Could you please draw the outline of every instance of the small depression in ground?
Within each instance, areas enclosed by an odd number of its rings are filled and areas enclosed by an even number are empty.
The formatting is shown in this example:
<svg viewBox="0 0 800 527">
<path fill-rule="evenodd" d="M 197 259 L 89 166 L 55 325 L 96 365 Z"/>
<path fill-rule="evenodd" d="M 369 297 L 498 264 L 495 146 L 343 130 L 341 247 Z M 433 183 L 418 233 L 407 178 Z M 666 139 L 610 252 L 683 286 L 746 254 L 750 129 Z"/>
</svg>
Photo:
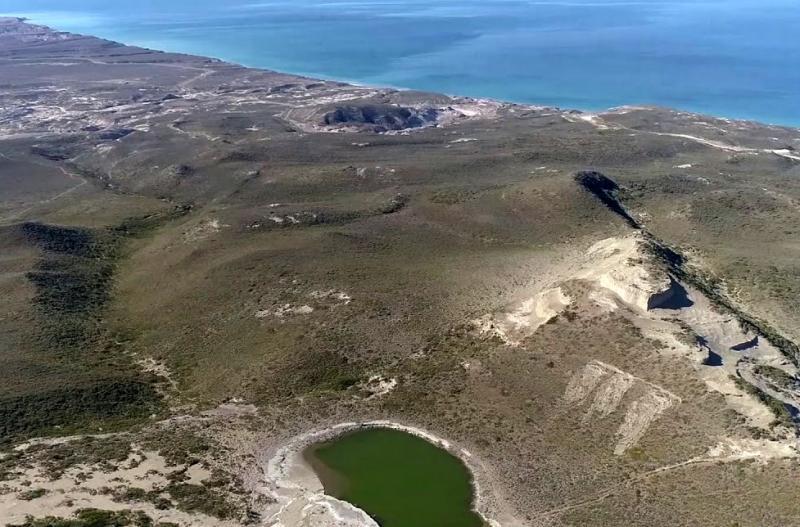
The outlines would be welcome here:
<svg viewBox="0 0 800 527">
<path fill-rule="evenodd" d="M 474 493 L 471 474 L 462 461 L 446 450 L 422 438 L 403 431 L 386 428 L 367 428 L 343 434 L 330 440 L 309 446 L 304 452 L 304 456 L 316 473 L 323 485 L 326 494 L 353 504 L 367 513 L 382 527 L 482 527 L 485 521 L 473 510 Z"/>
</svg>

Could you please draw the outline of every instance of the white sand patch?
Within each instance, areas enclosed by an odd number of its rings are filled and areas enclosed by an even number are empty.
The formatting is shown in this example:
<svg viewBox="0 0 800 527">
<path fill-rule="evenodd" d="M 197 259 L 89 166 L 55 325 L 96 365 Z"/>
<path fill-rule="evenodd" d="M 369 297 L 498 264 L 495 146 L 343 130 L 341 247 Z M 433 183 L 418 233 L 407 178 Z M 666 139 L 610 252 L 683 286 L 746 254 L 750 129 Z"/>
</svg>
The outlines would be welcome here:
<svg viewBox="0 0 800 527">
<path fill-rule="evenodd" d="M 379 166 L 375 166 L 373 167 L 360 167 L 356 168 L 356 176 L 362 179 L 371 178 L 381 178 L 391 176 L 396 174 L 396 169 Z"/>
<path fill-rule="evenodd" d="M 359 388 L 370 393 L 369 394 L 368 399 L 378 398 L 387 394 L 394 390 L 398 384 L 397 378 L 390 378 L 380 375 L 373 375 L 363 382 L 359 384 Z"/>
<path fill-rule="evenodd" d="M 588 297 L 599 310 L 601 312 L 611 313 L 619 309 L 619 305 L 614 295 L 609 293 L 608 291 L 600 290 L 594 290 L 589 293 Z"/>
<path fill-rule="evenodd" d="M 777 368 L 792 376 L 797 376 L 798 370 L 777 348 L 764 338 L 744 330 L 733 314 L 719 312 L 702 293 L 675 280 L 651 254 L 642 235 L 638 233 L 622 238 L 609 238 L 593 244 L 587 251 L 560 266 L 557 275 L 539 286 L 539 292 L 494 315 L 486 315 L 472 322 L 479 332 L 497 336 L 511 346 L 517 345 L 553 314 L 563 308 L 566 300 L 555 292 L 564 284 L 576 279 L 591 287 L 587 295 L 588 303 L 575 306 L 577 310 L 592 306 L 595 313 L 618 312 L 629 320 L 647 337 L 664 344 L 663 353 L 688 360 L 709 389 L 722 394 L 728 406 L 746 419 L 748 425 L 779 434 L 790 434 L 789 428 L 774 429 L 775 415 L 758 397 L 738 385 L 735 379 L 739 378 L 780 401 L 800 407 L 800 396 L 780 387 L 748 365 L 762 364 Z M 654 385 L 647 389 L 655 394 L 641 399 L 636 405 L 625 402 L 629 389 L 639 384 L 640 379 L 631 385 L 624 375 L 603 373 L 605 367 L 594 364 L 572 378 L 565 391 L 564 402 L 574 405 L 588 404 L 585 419 L 589 420 L 616 413 L 617 407 L 629 409 L 619 433 L 617 452 L 623 452 L 636 442 L 658 416 L 680 401 L 676 396 Z M 666 308 L 670 299 L 678 299 L 677 308 Z M 721 361 L 714 359 L 710 352 L 720 357 Z"/>
<path fill-rule="evenodd" d="M 734 315 L 718 311 L 708 298 L 694 288 L 684 285 L 692 304 L 677 309 L 631 312 L 626 315 L 642 332 L 644 336 L 661 342 L 665 347 L 665 352 L 689 360 L 700 378 L 710 390 L 721 394 L 730 408 L 746 419 L 748 425 L 773 433 L 774 414 L 758 397 L 740 387 L 733 379 L 739 377 L 783 401 L 792 404 L 798 402 L 791 395 L 771 387 L 755 378 L 748 378 L 747 364 L 764 364 L 778 368 L 791 375 L 796 375 L 797 369 L 767 340 L 745 331 Z M 718 357 L 715 364 L 706 363 L 712 352 Z M 653 409 L 658 410 L 661 401 L 649 401 Z M 776 433 L 790 433 L 787 429 Z M 692 331 L 686 335 L 686 328 Z"/>
<path fill-rule="evenodd" d="M 701 377 L 709 389 L 723 395 L 727 405 L 741 416 L 745 417 L 748 425 L 765 430 L 770 430 L 775 417 L 771 410 L 754 395 L 739 388 L 728 373 L 722 367 L 705 367 L 700 370 Z"/>
<path fill-rule="evenodd" d="M 534 333 L 538 328 L 552 319 L 564 310 L 570 304 L 571 300 L 559 287 L 542 291 L 534 296 L 509 307 L 509 311 L 503 312 L 493 315 L 489 314 L 473 321 L 474 325 L 480 333 L 497 336 L 508 345 L 517 346 L 526 337 Z"/>
<path fill-rule="evenodd" d="M 736 365 L 740 358 L 727 353 L 722 355 L 723 364 L 719 366 L 705 366 L 702 361 L 708 356 L 708 349 L 695 345 L 690 345 L 675 336 L 678 329 L 673 323 L 665 322 L 661 325 L 654 322 L 633 321 L 642 330 L 644 335 L 661 342 L 674 353 L 683 356 L 691 361 L 697 372 L 700 379 L 705 383 L 709 390 L 722 394 L 726 402 L 727 406 L 745 418 L 749 426 L 770 430 L 775 417 L 773 413 L 755 396 L 741 389 L 733 380 L 731 376 L 736 374 Z"/>
<path fill-rule="evenodd" d="M 644 434 L 652 423 L 665 411 L 674 405 L 680 403 L 680 398 L 663 389 L 661 390 L 651 391 L 642 397 L 632 402 L 628 408 L 623 422 L 617 432 L 618 441 L 614 449 L 614 455 L 621 455 L 628 449 L 635 445 Z"/>
<path fill-rule="evenodd" d="M 602 418 L 606 417 L 615 411 L 621 402 L 626 393 L 633 385 L 635 381 L 632 375 L 622 372 L 613 372 L 609 378 L 596 390 L 594 398 L 584 416 L 584 420 L 588 421 L 593 418 Z"/>
<path fill-rule="evenodd" d="M 205 239 L 214 234 L 219 232 L 224 227 L 228 227 L 230 226 L 221 224 L 219 220 L 215 218 L 211 218 L 202 221 L 185 231 L 183 237 L 185 243 L 190 243 Z"/>
<path fill-rule="evenodd" d="M 117 433 L 106 433 L 104 434 L 89 434 L 68 436 L 31 438 L 24 442 L 14 447 L 13 451 L 24 451 L 33 446 L 40 445 L 48 445 L 48 446 L 64 444 L 73 441 L 86 438 L 100 439 L 110 437 L 121 434 Z"/>
<path fill-rule="evenodd" d="M 602 114 L 609 114 L 624 115 L 636 111 L 646 111 L 652 109 L 646 106 L 626 105 L 615 107 L 610 108 Z"/>
<path fill-rule="evenodd" d="M 651 425 L 667 409 L 682 402 L 678 396 L 659 386 L 601 361 L 593 360 L 572 376 L 566 387 L 563 399 L 568 406 L 574 408 L 588 403 L 583 416 L 583 422 L 588 423 L 594 420 L 602 420 L 616 412 L 624 405 L 624 418 L 616 434 L 617 440 L 613 453 L 620 455 L 637 443 Z M 625 404 L 626 395 L 635 385 L 642 394 Z"/>
<path fill-rule="evenodd" d="M 308 305 L 294 305 L 287 303 L 272 309 L 257 310 L 254 317 L 259 318 L 275 317 L 279 319 L 282 319 L 288 316 L 295 315 L 306 315 L 313 312 L 314 308 Z"/>
<path fill-rule="evenodd" d="M 334 306 L 339 305 L 347 305 L 352 301 L 352 297 L 345 292 L 333 289 L 323 291 L 319 290 L 311 291 L 308 296 L 311 298 L 322 301 L 327 301 Z"/>
<path fill-rule="evenodd" d="M 575 278 L 594 282 L 597 286 L 614 294 L 620 301 L 641 312 L 647 311 L 652 298 L 669 290 L 671 283 L 668 275 L 654 266 L 643 265 L 651 259 L 644 249 L 645 240 L 638 234 L 620 238 L 610 238 L 597 242 L 587 250 L 588 264 Z"/>
<path fill-rule="evenodd" d="M 641 318 L 632 320 L 646 336 L 657 340 L 689 359 L 708 388 L 723 395 L 729 407 L 747 419 L 748 425 L 770 431 L 775 417 L 771 410 L 755 396 L 739 387 L 733 378 L 740 377 L 780 400 L 794 404 L 799 402 L 790 394 L 781 392 L 752 374 L 752 366 L 759 364 L 775 367 L 792 376 L 797 375 L 798 369 L 773 345 L 767 339 L 746 331 L 732 314 L 719 311 L 708 298 L 692 287 L 685 286 L 693 304 L 678 310 L 670 310 L 666 319 L 654 317 L 647 319 Z M 688 344 L 675 336 L 680 329 L 673 323 L 672 318 L 677 318 L 698 337 L 698 343 Z M 721 364 L 708 366 L 705 362 L 711 352 L 718 356 Z"/>
<path fill-rule="evenodd" d="M 200 485 L 205 480 L 209 479 L 212 475 L 211 471 L 200 464 L 196 464 L 189 466 L 186 470 L 186 478 L 185 483 Z"/>
<path fill-rule="evenodd" d="M 725 438 L 707 452 L 705 457 L 716 458 L 725 461 L 757 460 L 765 462 L 771 459 L 795 458 L 800 456 L 798 445 L 786 442 L 763 439 Z"/>
<path fill-rule="evenodd" d="M 310 303 L 286 303 L 270 308 L 257 310 L 254 315 L 257 318 L 263 318 L 274 317 L 282 320 L 288 317 L 300 315 L 307 315 L 312 313 L 317 310 L 332 309 L 337 307 L 346 305 L 352 302 L 352 297 L 344 291 L 333 289 L 328 290 L 315 290 L 310 292 L 306 295 L 306 299 L 310 299 Z"/>
<path fill-rule="evenodd" d="M 792 150 L 786 149 L 777 149 L 775 150 L 771 150 L 772 153 L 781 157 L 796 161 L 800 161 L 800 153 Z"/>
<path fill-rule="evenodd" d="M 471 322 L 479 333 L 498 337 L 509 346 L 518 346 L 524 338 L 532 334 L 541 326 L 563 312 L 573 301 L 562 289 L 563 284 L 572 280 L 588 281 L 594 288 L 590 298 L 605 311 L 613 311 L 624 305 L 638 312 L 647 312 L 654 300 L 671 293 L 672 282 L 668 274 L 656 264 L 650 265 L 652 258 L 645 246 L 646 242 L 640 233 L 624 237 L 604 239 L 590 246 L 583 255 L 578 255 L 559 269 L 557 275 L 535 287 L 520 300 L 512 303 L 497 313 L 487 314 Z"/>
<path fill-rule="evenodd" d="M 462 98 L 457 99 L 457 104 L 451 104 L 448 108 L 460 117 L 464 117 L 472 119 L 481 118 L 493 118 L 497 117 L 499 110 L 506 106 L 506 104 L 487 99 Z"/>
<path fill-rule="evenodd" d="M 582 403 L 597 386 L 608 373 L 607 369 L 598 361 L 593 361 L 588 364 L 581 370 L 580 374 L 573 375 L 567 385 L 564 395 L 565 402 L 571 405 L 578 405 Z"/>
<path fill-rule="evenodd" d="M 177 388 L 177 382 L 175 381 L 172 373 L 163 361 L 159 361 L 151 357 L 145 357 L 136 360 L 136 364 L 139 365 L 142 370 L 148 373 L 151 373 L 164 379 L 174 388 Z"/>
<path fill-rule="evenodd" d="M 133 452 L 127 459 L 111 469 L 97 465 L 79 465 L 68 468 L 60 477 L 52 478 L 43 467 L 37 465 L 24 469 L 6 482 L 0 491 L 0 524 L 21 524 L 27 516 L 41 517 L 48 516 L 72 517 L 77 510 L 87 508 L 142 511 L 156 521 L 174 522 L 182 526 L 234 526 L 239 524 L 233 521 L 224 521 L 201 514 L 189 513 L 177 510 L 158 510 L 152 503 L 116 501 L 112 497 L 113 491 L 123 491 L 128 488 L 137 488 L 149 491 L 163 487 L 169 483 L 166 475 L 177 468 L 168 467 L 164 458 L 155 451 Z M 198 483 L 210 476 L 209 472 L 198 465 L 187 468 L 190 482 Z M 29 500 L 20 499 L 20 493 L 32 489 L 42 489 L 46 492 L 40 497 Z"/>
<path fill-rule="evenodd" d="M 600 130 L 606 130 L 610 127 L 598 116 L 594 114 L 582 114 L 577 117 L 581 120 L 587 122 L 591 124 Z"/>
<path fill-rule="evenodd" d="M 568 122 L 575 123 L 585 122 L 593 126 L 599 130 L 604 130 L 617 129 L 618 127 L 616 124 L 605 121 L 600 114 L 590 113 L 577 113 L 573 111 L 561 113 L 561 117 Z"/>
</svg>

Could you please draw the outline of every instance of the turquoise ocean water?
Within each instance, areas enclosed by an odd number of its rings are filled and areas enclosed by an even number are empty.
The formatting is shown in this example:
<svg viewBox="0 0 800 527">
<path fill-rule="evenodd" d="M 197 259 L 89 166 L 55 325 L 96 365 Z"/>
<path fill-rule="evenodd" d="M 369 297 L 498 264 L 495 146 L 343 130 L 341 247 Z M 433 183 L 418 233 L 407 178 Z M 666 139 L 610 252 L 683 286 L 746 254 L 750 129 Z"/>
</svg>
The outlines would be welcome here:
<svg viewBox="0 0 800 527">
<path fill-rule="evenodd" d="M 800 0 L 262 0 L 146 0 L 119 2 L 104 0 L 0 0 L 0 13 L 22 15 L 63 30 L 86 33 L 153 48 L 211 56 L 256 67 L 375 85 L 384 85 L 514 101 L 595 110 L 626 104 L 654 104 L 729 117 L 800 126 Z"/>
</svg>

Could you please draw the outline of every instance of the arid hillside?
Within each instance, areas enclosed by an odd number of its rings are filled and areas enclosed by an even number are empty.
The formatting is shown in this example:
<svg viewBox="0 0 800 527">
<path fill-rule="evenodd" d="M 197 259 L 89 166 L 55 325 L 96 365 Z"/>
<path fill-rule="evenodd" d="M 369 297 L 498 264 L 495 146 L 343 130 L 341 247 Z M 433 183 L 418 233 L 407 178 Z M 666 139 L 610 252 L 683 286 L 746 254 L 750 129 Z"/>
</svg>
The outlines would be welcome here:
<svg viewBox="0 0 800 527">
<path fill-rule="evenodd" d="M 800 342 L 800 131 L 655 108 L 623 107 L 596 114 L 315 80 L 63 33 L 15 19 L 0 19 L 0 400 L 0 523 L 12 525 L 207 525 L 364 526 L 363 520 L 337 517 L 312 485 L 292 483 L 285 459 L 299 439 L 347 423 L 380 422 L 417 429 L 448 442 L 474 472 L 478 513 L 499 526 L 800 526 L 800 451 L 798 444 Z"/>
</svg>

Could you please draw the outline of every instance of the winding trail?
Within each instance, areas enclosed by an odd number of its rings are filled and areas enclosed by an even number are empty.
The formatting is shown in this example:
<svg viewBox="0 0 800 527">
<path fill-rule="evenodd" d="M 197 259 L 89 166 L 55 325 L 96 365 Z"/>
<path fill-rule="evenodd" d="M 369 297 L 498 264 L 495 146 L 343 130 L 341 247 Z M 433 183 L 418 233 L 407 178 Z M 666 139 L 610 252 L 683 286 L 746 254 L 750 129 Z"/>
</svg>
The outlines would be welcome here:
<svg viewBox="0 0 800 527">
<path fill-rule="evenodd" d="M 633 477 L 624 482 L 613 485 L 599 491 L 590 497 L 573 499 L 568 501 L 563 505 L 536 513 L 533 517 L 535 520 L 544 521 L 551 520 L 560 515 L 566 512 L 584 507 L 601 502 L 608 498 L 613 496 L 619 490 L 630 487 L 636 483 L 647 480 L 664 473 L 685 468 L 689 466 L 718 463 L 726 460 L 725 458 L 706 456 L 689 459 L 686 461 L 660 467 Z M 733 460 L 735 459 L 732 455 L 728 460 Z"/>
<path fill-rule="evenodd" d="M 89 180 L 63 167 L 57 165 L 56 168 L 69 178 L 80 181 L 77 184 L 51 197 L 35 202 L 21 210 L 17 211 L 11 215 L 0 219 L 0 224 L 9 224 L 37 206 L 49 203 L 68 195 L 87 184 Z M 25 162 L 48 168 L 52 168 L 51 165 L 30 160 L 25 160 Z M 10 161 L 18 161 L 1 152 L 0 157 Z"/>
<path fill-rule="evenodd" d="M 218 71 L 216 69 L 177 63 L 141 62 L 110 62 L 88 57 L 77 60 L 58 62 L 32 61 L 26 58 L 6 57 L 2 61 L 13 61 L 22 66 L 37 66 L 44 65 L 73 66 L 87 63 L 104 66 L 151 66 L 173 68 L 178 69 L 199 71 L 197 75 L 176 83 L 175 86 L 182 88 L 186 88 L 195 82 L 200 80 Z"/>
<path fill-rule="evenodd" d="M 800 162 L 800 154 L 787 149 L 773 149 L 748 147 L 730 144 L 693 135 L 669 132 L 659 132 L 648 130 L 643 130 L 631 128 L 621 124 L 604 120 L 602 116 L 606 114 L 613 114 L 613 112 L 602 112 L 597 114 L 585 114 L 577 120 L 573 118 L 562 115 L 564 119 L 570 122 L 585 122 L 600 130 L 622 130 L 634 133 L 641 133 L 690 140 L 706 146 L 728 152 L 756 154 L 763 153 L 771 154 L 794 161 Z"/>
</svg>

